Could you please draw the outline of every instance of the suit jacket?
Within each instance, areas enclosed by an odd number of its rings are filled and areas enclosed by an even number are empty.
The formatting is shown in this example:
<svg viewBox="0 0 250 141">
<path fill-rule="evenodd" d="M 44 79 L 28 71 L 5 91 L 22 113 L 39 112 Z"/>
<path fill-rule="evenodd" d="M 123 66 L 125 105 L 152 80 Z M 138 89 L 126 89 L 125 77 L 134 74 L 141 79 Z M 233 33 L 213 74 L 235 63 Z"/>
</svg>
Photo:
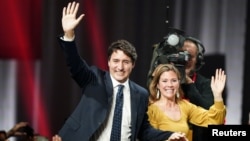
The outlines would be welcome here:
<svg viewBox="0 0 250 141">
<path fill-rule="evenodd" d="M 61 40 L 58 36 L 58 40 L 66 58 L 67 65 L 69 68 L 72 77 L 82 89 L 82 96 L 79 103 L 71 115 L 67 119 L 65 123 L 61 129 L 60 128 L 59 135 L 61 136 L 63 141 L 88 141 L 91 137 L 98 129 L 104 122 L 108 115 L 112 103 L 113 87 L 110 76 L 109 72 L 99 69 L 95 66 L 90 66 L 79 56 L 75 42 L 76 41 L 69 42 Z M 148 105 L 148 91 L 144 88 L 138 85 L 132 81 L 129 81 L 131 96 L 131 141 L 135 141 L 137 138 L 143 141 L 154 141 L 167 140 L 172 133 L 167 131 L 164 132 L 159 130 L 154 129 L 149 123 L 147 113 L 146 113 Z"/>
</svg>

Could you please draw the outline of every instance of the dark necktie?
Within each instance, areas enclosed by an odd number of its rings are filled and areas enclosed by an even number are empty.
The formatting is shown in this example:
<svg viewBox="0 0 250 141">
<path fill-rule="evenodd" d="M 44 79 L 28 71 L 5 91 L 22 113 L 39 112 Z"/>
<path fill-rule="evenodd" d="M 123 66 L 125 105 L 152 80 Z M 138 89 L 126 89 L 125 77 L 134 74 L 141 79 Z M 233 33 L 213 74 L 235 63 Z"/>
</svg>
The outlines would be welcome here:
<svg viewBox="0 0 250 141">
<path fill-rule="evenodd" d="M 119 85 L 118 87 L 118 91 L 116 97 L 116 103 L 114 112 L 113 123 L 112 128 L 110 141 L 120 141 L 121 139 L 121 127 L 122 115 L 123 99 L 123 87 L 124 87 L 123 85 Z"/>
</svg>

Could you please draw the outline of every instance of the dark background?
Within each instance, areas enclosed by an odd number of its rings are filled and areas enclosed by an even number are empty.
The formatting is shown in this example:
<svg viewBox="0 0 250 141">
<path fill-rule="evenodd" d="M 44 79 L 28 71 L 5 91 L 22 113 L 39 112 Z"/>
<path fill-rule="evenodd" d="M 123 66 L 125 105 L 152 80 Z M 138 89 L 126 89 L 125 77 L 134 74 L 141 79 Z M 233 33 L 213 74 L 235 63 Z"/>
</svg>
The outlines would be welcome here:
<svg viewBox="0 0 250 141">
<path fill-rule="evenodd" d="M 13 1 L 1 2 L 2 7 L 0 12 L 2 17 L 0 31 L 2 44 L 0 50 L 0 56 L 1 60 L 18 60 L 17 74 L 17 112 L 16 121 L 27 121 L 34 124 L 35 130 L 40 133 L 49 136 L 56 134 L 61 127 L 64 121 L 70 114 L 79 101 L 81 91 L 77 85 L 71 78 L 67 68 L 66 63 L 61 50 L 57 41 L 57 37 L 63 33 L 61 25 L 62 9 L 70 0 L 31 0 Z M 222 29 L 228 23 L 221 24 L 224 18 L 222 10 L 218 7 L 227 7 L 224 0 L 215 0 L 212 2 L 209 0 L 104 0 L 78 0 L 80 7 L 78 15 L 84 12 L 85 16 L 79 25 L 76 30 L 76 40 L 80 55 L 90 64 L 96 65 L 107 70 L 107 58 L 106 51 L 110 43 L 119 39 L 125 39 L 131 42 L 136 48 L 139 56 L 134 70 L 130 78 L 146 88 L 147 75 L 152 55 L 152 46 L 156 43 L 161 42 L 166 35 L 168 27 L 175 27 L 184 31 L 188 34 L 203 40 L 208 44 L 208 40 L 201 31 L 212 31 L 212 26 L 204 26 L 204 19 L 210 18 L 202 16 L 205 9 L 212 9 L 218 19 L 213 22 L 217 24 L 215 29 Z M 241 124 L 248 124 L 248 114 L 250 110 L 248 102 L 250 101 L 249 77 L 250 68 L 248 63 L 249 41 L 249 21 L 250 19 L 249 2 L 244 0 L 232 1 L 238 6 L 245 7 L 246 11 L 242 12 L 246 15 L 244 22 L 236 19 L 242 15 L 233 15 L 229 22 L 238 22 L 240 26 L 246 26 L 244 36 L 239 35 L 241 39 L 244 39 L 244 45 L 243 49 L 245 54 L 244 63 L 242 66 L 243 76 L 242 106 Z M 205 60 L 206 64 L 200 71 L 207 77 L 211 77 L 217 67 L 227 68 L 226 63 L 226 59 L 231 57 L 226 55 L 230 48 L 220 46 L 220 34 L 216 32 L 215 34 L 207 33 L 209 35 L 213 36 L 213 44 L 219 45 L 217 47 L 206 46 Z M 36 62 L 39 62 L 38 72 L 40 79 L 38 84 L 33 81 L 35 72 L 32 68 L 36 68 Z M 34 101 L 33 89 L 39 89 L 39 94 L 38 101 Z M 237 30 L 239 26 L 229 27 L 232 31 Z M 208 1 L 216 5 L 207 5 Z M 233 13 L 235 9 L 226 9 Z M 229 30 L 228 33 L 234 35 Z M 39 105 L 38 108 L 33 105 Z M 226 3 L 230 6 L 230 2 Z"/>
</svg>

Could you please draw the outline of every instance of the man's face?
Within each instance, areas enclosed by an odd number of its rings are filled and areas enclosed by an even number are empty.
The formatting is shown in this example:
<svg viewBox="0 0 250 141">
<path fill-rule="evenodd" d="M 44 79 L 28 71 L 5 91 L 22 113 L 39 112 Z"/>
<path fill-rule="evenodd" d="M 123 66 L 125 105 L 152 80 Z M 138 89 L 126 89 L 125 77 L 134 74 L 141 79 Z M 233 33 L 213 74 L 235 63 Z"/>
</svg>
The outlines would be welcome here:
<svg viewBox="0 0 250 141">
<path fill-rule="evenodd" d="M 183 47 L 183 51 L 188 51 L 189 55 L 190 53 L 190 58 L 186 65 L 186 74 L 191 75 L 193 75 L 191 74 L 195 71 L 196 67 L 197 59 L 198 50 L 196 44 L 194 42 L 190 41 L 186 40 L 188 41 L 185 41 Z"/>
<path fill-rule="evenodd" d="M 134 65 L 130 57 L 126 55 L 123 51 L 119 50 L 118 50 L 114 52 L 113 52 L 108 62 L 109 69 L 110 73 L 114 79 L 121 83 L 125 82 L 129 77 L 131 73 L 133 68 L 134 68 Z"/>
</svg>

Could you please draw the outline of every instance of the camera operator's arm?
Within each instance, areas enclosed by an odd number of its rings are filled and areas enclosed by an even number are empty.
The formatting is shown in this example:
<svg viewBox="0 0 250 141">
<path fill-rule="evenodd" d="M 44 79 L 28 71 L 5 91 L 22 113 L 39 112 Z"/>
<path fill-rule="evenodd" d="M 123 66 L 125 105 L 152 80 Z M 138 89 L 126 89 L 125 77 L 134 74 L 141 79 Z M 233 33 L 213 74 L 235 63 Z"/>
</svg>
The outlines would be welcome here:
<svg viewBox="0 0 250 141">
<path fill-rule="evenodd" d="M 190 102 L 202 107 L 206 109 L 210 109 L 208 108 L 214 103 L 214 99 L 212 91 L 210 86 L 211 80 L 199 74 L 197 74 L 196 78 L 197 79 L 193 81 L 190 77 L 188 79 L 186 76 L 186 82 L 188 83 L 182 84 L 182 87 L 185 93 L 185 98 L 187 98 Z"/>
</svg>

